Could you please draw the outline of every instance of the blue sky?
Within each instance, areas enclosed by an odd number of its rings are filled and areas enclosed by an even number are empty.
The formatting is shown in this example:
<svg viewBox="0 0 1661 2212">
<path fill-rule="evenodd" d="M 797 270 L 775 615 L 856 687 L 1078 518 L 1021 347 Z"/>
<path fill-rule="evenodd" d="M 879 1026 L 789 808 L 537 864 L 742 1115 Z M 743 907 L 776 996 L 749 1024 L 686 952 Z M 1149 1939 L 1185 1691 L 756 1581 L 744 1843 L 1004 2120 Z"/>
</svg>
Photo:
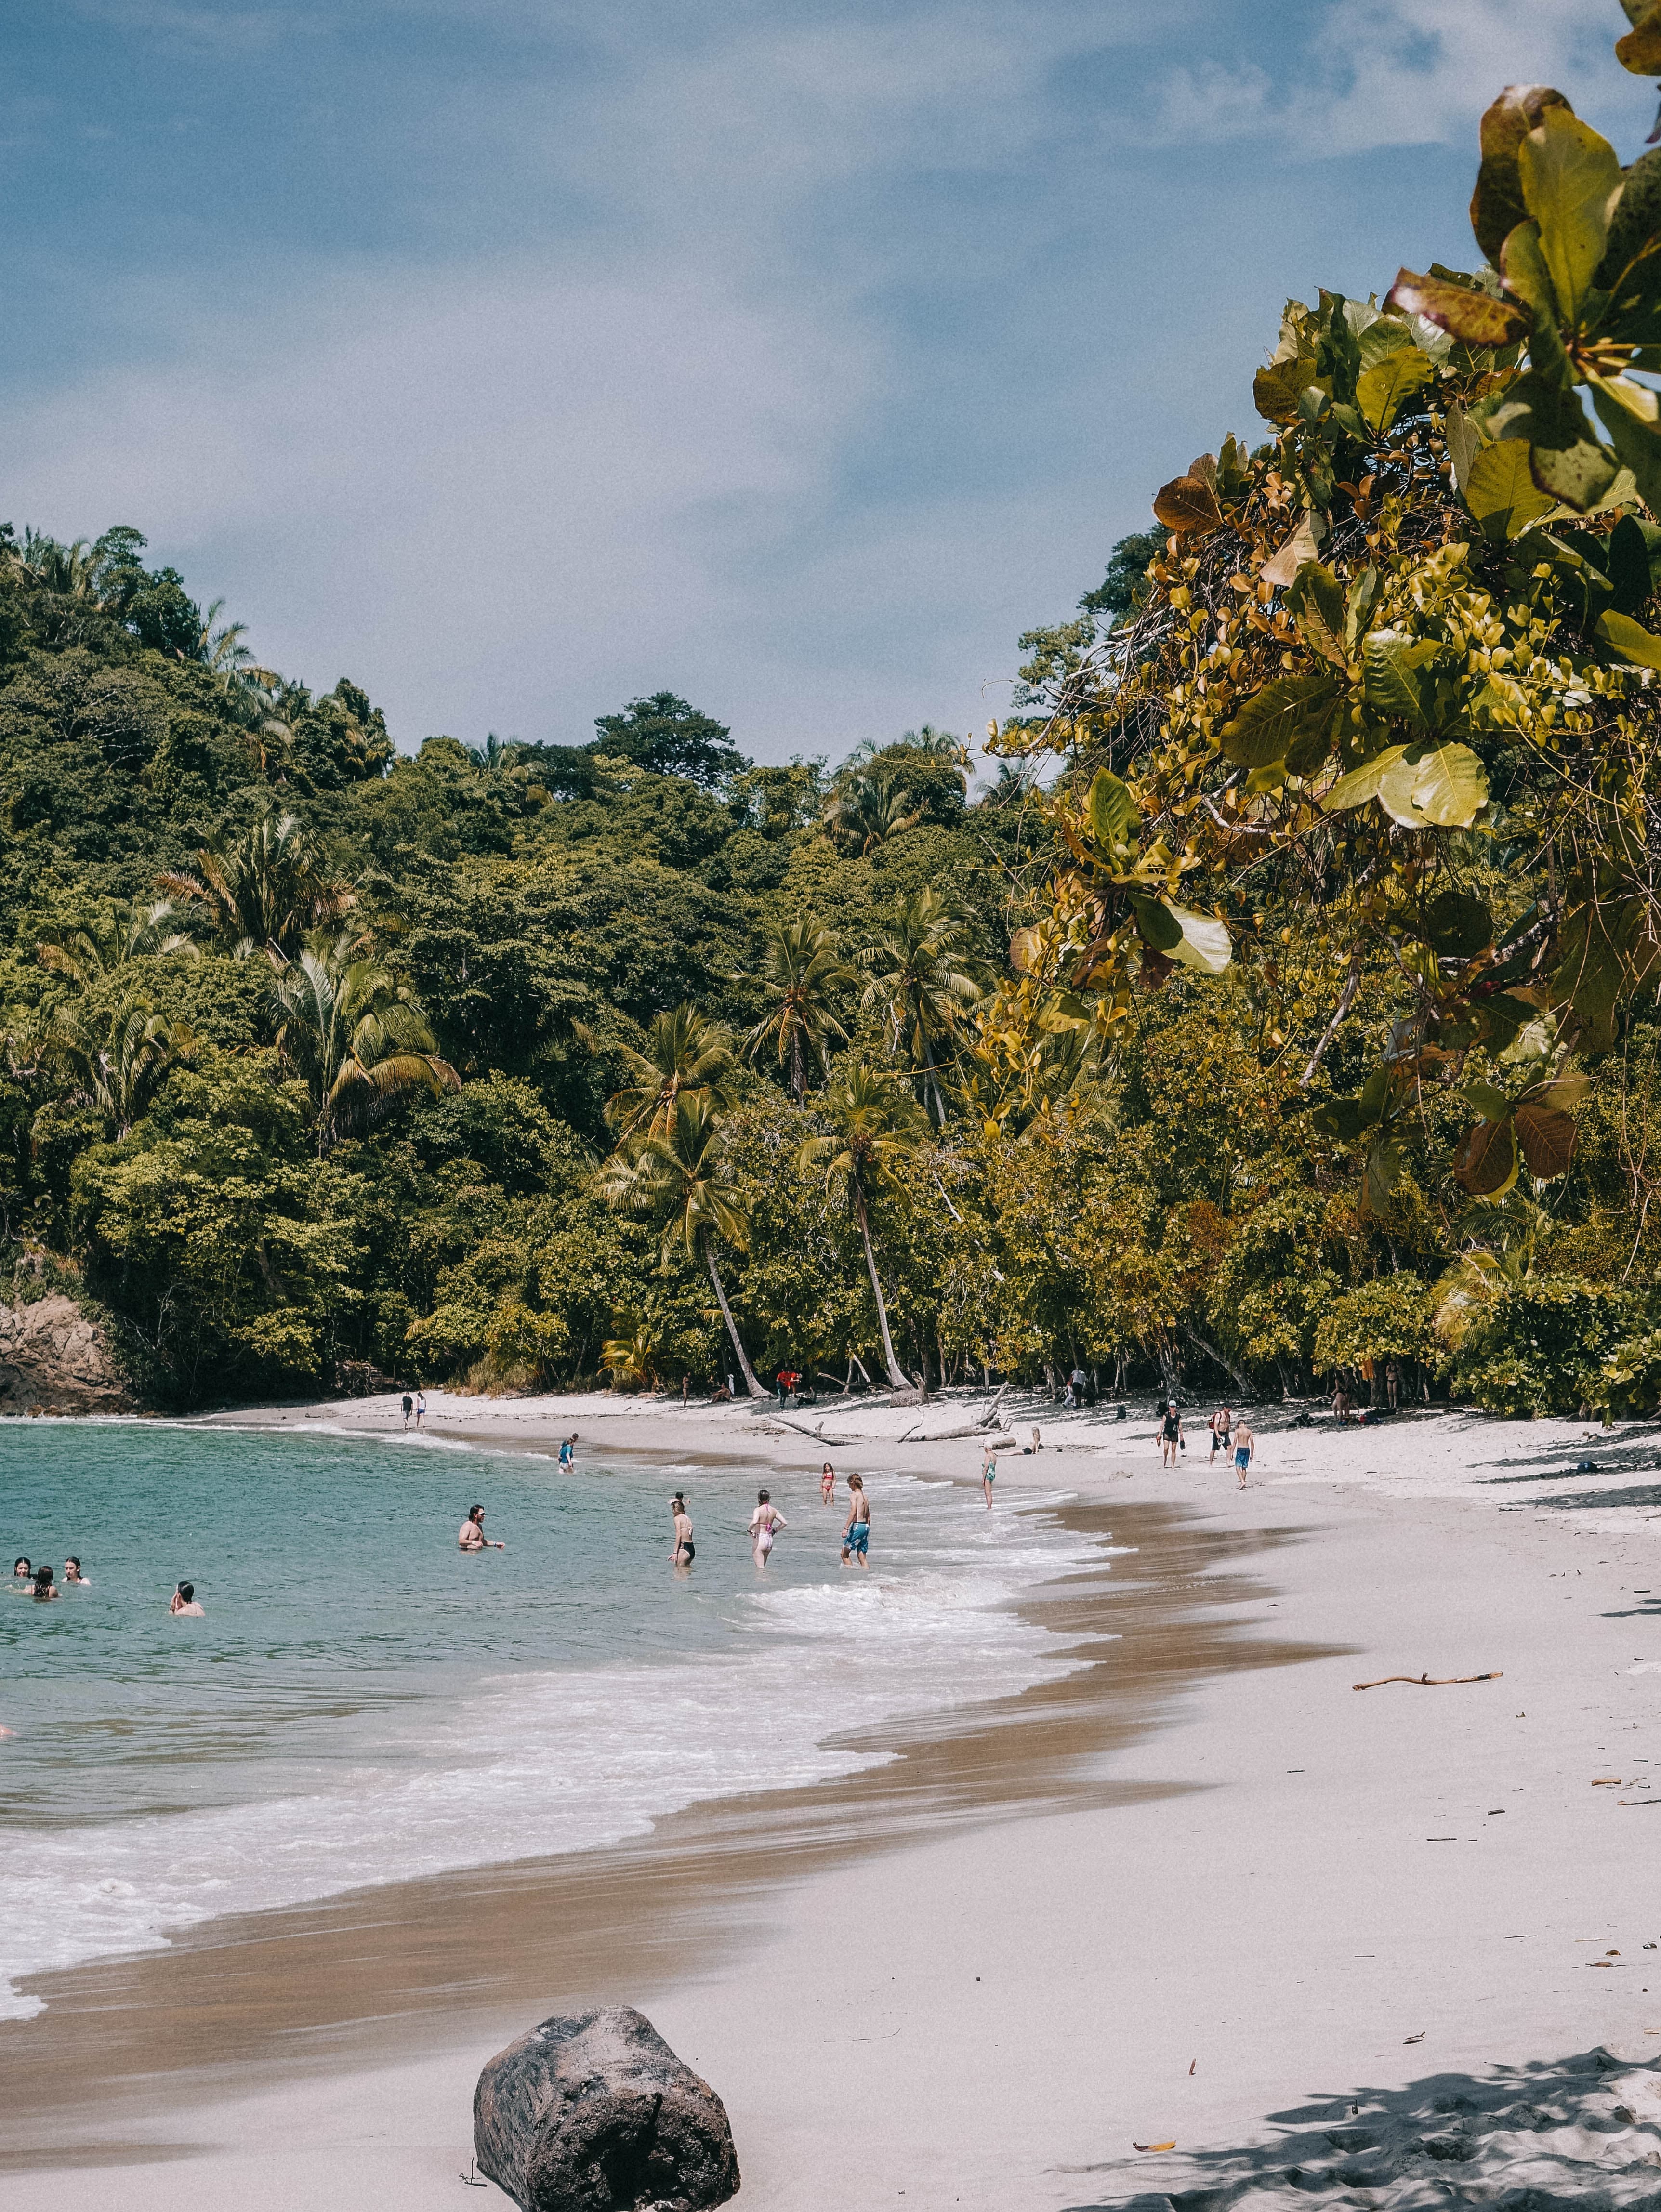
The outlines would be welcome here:
<svg viewBox="0 0 1661 2212">
<path fill-rule="evenodd" d="M 1384 289 L 1399 264 L 1475 258 L 1464 218 L 1480 109 L 1506 80 L 1554 82 L 1632 158 L 1653 118 L 1653 91 L 1615 65 L 1619 0 L 39 0 L 7 11 L 0 78 L 0 516 L 71 537 L 131 522 L 204 599 L 224 595 L 262 658 L 321 689 L 345 672 L 371 690 L 406 747 L 435 732 L 576 741 L 630 696 L 670 687 L 720 716 L 756 757 L 843 752 L 927 719 L 966 732 L 1005 709 L 1021 629 L 1067 614 L 1164 480 L 1231 429 L 1253 428 L 1249 386 L 1287 293 Z"/>
</svg>

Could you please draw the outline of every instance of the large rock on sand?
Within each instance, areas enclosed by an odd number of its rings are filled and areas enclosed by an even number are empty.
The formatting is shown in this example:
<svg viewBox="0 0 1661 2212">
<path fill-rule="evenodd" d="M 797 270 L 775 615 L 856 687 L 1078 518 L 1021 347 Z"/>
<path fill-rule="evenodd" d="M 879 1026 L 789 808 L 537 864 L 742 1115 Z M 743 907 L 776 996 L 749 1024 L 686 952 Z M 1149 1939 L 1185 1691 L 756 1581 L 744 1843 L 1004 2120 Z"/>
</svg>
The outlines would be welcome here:
<svg viewBox="0 0 1661 2212">
<path fill-rule="evenodd" d="M 478 2166 L 526 2212 L 692 2212 L 726 2203 L 739 2190 L 739 2176 L 729 2123 L 719 2096 L 676 2056 L 642 2014 L 629 2007 L 547 2020 L 492 2058 L 482 2071 L 475 2094 L 474 2128 Z"/>
</svg>

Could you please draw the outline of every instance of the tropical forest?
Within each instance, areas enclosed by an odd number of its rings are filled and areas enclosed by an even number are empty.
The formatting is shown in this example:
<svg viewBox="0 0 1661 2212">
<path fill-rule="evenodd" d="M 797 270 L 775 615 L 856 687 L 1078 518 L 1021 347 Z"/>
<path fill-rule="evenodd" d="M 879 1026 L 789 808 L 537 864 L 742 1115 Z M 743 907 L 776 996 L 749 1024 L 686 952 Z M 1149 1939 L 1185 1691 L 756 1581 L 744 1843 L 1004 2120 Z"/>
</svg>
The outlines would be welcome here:
<svg viewBox="0 0 1661 2212">
<path fill-rule="evenodd" d="M 473 1390 L 665 1389 L 936 1390 L 965 1380 L 1279 1400 L 1360 1388 L 1393 1363 L 1406 1395 L 1514 1413 L 1649 1412 L 1661 1399 L 1661 147 L 1622 158 L 1551 88 L 1503 91 L 1474 147 L 1469 266 L 1381 270 L 1375 295 L 1265 304 L 1262 357 L 1241 368 L 1256 412 L 1172 476 L 1077 602 L 1011 641 L 1008 714 L 972 734 L 922 726 L 834 757 L 759 765 L 716 715 L 666 690 L 619 704 L 582 744 L 396 733 L 349 677 L 323 692 L 256 662 L 246 630 L 123 524 L 71 544 L 21 520 L 0 532 L 0 1256 L 10 1304 L 64 1292 L 101 1322 L 139 1403 L 173 1409 L 426 1382 Z M 1632 0 L 1621 62 L 1661 75 L 1661 28 Z"/>
</svg>

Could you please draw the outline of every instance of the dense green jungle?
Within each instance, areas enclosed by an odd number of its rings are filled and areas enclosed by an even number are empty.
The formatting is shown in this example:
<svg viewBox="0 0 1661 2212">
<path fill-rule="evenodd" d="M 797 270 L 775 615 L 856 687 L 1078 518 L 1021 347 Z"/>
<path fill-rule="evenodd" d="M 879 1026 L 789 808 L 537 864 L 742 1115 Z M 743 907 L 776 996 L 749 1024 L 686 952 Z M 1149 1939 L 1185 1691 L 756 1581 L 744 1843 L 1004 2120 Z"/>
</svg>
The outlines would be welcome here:
<svg viewBox="0 0 1661 2212">
<path fill-rule="evenodd" d="M 170 1407 L 439 1379 L 471 1389 L 766 1387 L 782 1370 L 820 1391 L 1087 1373 L 1100 1389 L 1297 1396 L 1341 1386 L 1527 1412 L 1650 1412 L 1661 1398 L 1658 672 L 1661 669 L 1661 149 L 1628 166 L 1553 90 L 1508 87 L 1484 117 L 1473 214 L 1476 270 L 1402 270 L 1384 298 L 1291 302 L 1254 386 L 1258 442 L 1231 435 L 1171 481 L 1072 614 L 1025 635 L 1011 715 L 971 742 L 927 726 L 843 759 L 757 766 L 716 719 L 666 690 L 602 716 L 587 744 L 429 738 L 406 752 L 352 681 L 319 696 L 254 661 L 245 635 L 122 526 L 90 543 L 0 533 L 0 1234 L 10 1302 L 63 1290 L 104 1316 L 139 1397 Z M 1661 74 L 1661 14 L 1632 0 L 1622 64 Z"/>
</svg>

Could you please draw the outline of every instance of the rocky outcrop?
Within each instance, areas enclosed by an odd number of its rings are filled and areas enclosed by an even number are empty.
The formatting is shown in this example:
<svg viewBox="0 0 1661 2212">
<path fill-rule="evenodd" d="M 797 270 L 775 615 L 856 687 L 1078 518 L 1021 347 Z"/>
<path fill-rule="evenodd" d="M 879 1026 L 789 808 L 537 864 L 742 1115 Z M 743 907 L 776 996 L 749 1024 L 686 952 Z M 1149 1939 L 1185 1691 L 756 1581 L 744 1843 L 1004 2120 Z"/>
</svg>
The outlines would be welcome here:
<svg viewBox="0 0 1661 2212">
<path fill-rule="evenodd" d="M 726 2203 L 739 2190 L 739 2176 L 730 2127 L 720 2097 L 677 2057 L 641 2013 L 628 2007 L 548 2020 L 492 2058 L 481 2073 L 475 2096 L 475 2143 L 478 2166 L 526 2212 L 694 2212 Z"/>
<path fill-rule="evenodd" d="M 0 1304 L 0 1415 L 39 1413 L 77 1414 L 134 1411 L 137 1403 L 116 1365 L 106 1333 L 63 1293 L 53 1292 L 17 1307 Z"/>
</svg>

